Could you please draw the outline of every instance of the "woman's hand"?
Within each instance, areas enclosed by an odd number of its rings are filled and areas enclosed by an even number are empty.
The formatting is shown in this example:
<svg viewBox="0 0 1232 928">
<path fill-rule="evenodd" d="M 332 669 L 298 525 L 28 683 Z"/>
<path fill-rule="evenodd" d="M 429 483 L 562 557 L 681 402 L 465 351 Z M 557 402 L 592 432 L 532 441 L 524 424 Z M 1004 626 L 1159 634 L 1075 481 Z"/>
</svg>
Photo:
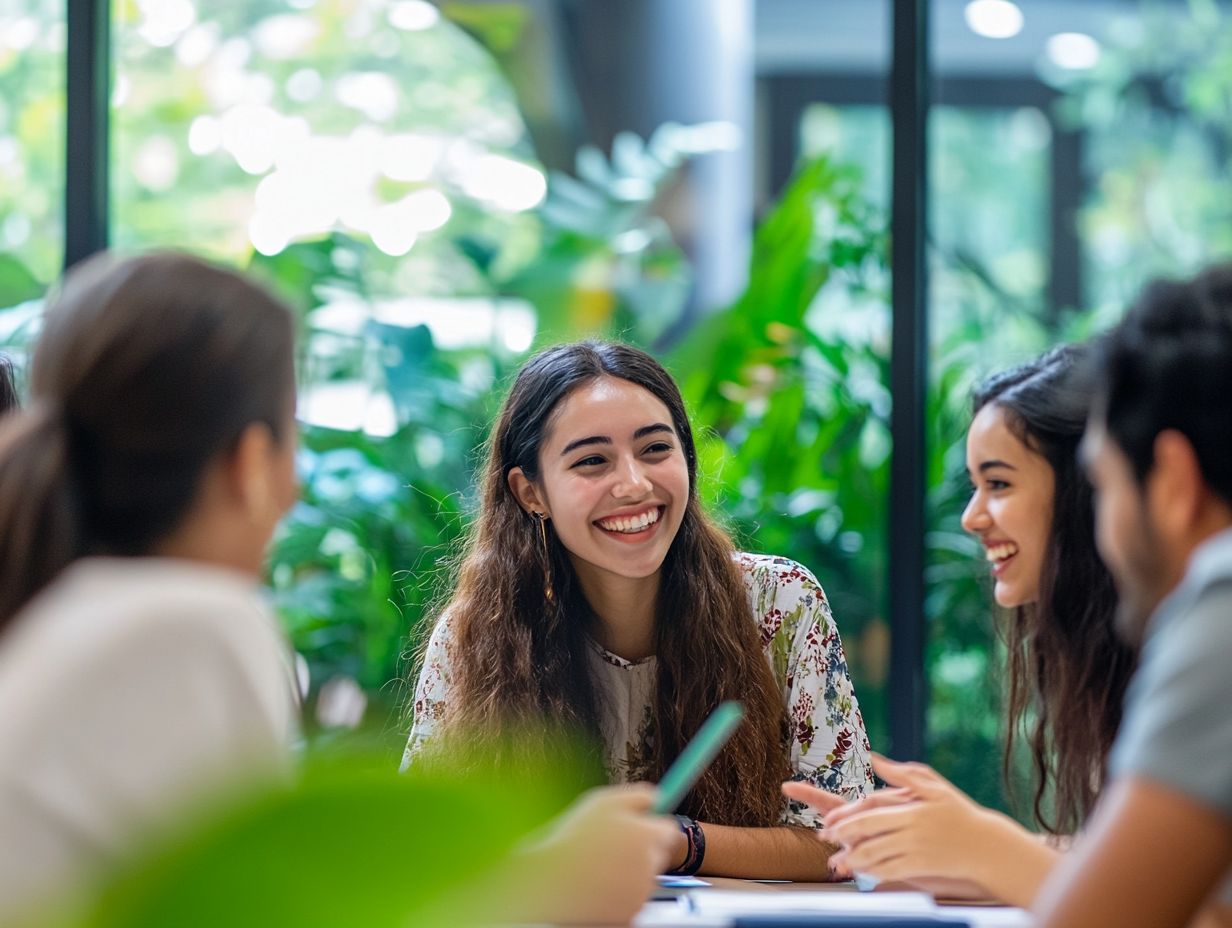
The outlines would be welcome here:
<svg viewBox="0 0 1232 928">
<path fill-rule="evenodd" d="M 547 836 L 522 854 L 525 873 L 532 874 L 526 901 L 533 920 L 576 924 L 597 923 L 626 924 L 652 895 L 657 875 L 676 862 L 670 859 L 681 831 L 673 819 L 649 814 L 657 790 L 648 784 L 595 789 L 582 796 L 553 825 Z M 533 892 L 537 877 L 544 884 L 542 893 Z"/>
<path fill-rule="evenodd" d="M 829 812 L 824 821 L 829 837 L 844 846 L 835 862 L 857 872 L 863 872 L 886 881 L 909 881 L 927 878 L 970 879 L 980 870 L 985 855 L 994 850 L 999 830 L 989 811 L 981 807 L 928 766 L 912 763 L 896 763 L 875 755 L 873 762 L 875 772 L 893 788 Z"/>
<path fill-rule="evenodd" d="M 781 789 L 784 795 L 790 799 L 807 805 L 819 812 L 826 814 L 843 807 L 848 802 L 842 797 L 802 781 L 789 781 L 782 784 Z M 849 880 L 853 878 L 852 871 L 835 863 L 835 855 L 831 855 L 828 862 L 831 877 L 836 880 Z M 833 846 L 838 842 L 831 839 L 826 831 L 818 832 L 818 838 Z"/>
<path fill-rule="evenodd" d="M 890 787 L 850 803 L 828 794 L 817 795 L 801 784 L 784 792 L 825 812 L 823 836 L 844 846 L 832 860 L 835 866 L 850 872 L 866 873 L 880 880 L 942 886 L 955 880 L 1016 905 L 1028 904 L 1056 856 L 1009 818 L 979 806 L 934 770 L 919 763 L 898 763 L 874 754 L 873 769 Z"/>
<path fill-rule="evenodd" d="M 800 781 L 792 781 L 782 784 L 782 792 L 789 798 L 806 804 L 825 815 L 823 822 L 825 829 L 818 834 L 820 838 L 832 844 L 842 844 L 840 838 L 830 830 L 831 819 L 838 821 L 853 814 L 900 804 L 911 801 L 910 793 L 902 789 L 883 789 L 850 802 L 838 795 Z M 828 861 L 833 878 L 839 880 L 851 880 L 855 873 L 847 864 L 841 854 L 834 854 Z"/>
</svg>

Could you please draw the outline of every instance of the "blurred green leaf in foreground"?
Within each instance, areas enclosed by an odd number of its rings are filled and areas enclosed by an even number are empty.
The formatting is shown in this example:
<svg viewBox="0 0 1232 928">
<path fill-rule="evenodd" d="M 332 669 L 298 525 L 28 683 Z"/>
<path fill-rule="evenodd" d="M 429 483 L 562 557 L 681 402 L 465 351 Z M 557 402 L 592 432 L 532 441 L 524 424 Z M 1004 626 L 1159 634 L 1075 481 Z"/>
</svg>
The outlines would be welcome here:
<svg viewBox="0 0 1232 928">
<path fill-rule="evenodd" d="M 60 928 L 191 928 L 222 925 L 377 926 L 486 924 L 530 911 L 544 888 L 515 877 L 508 863 L 511 849 L 529 840 L 573 799 L 581 785 L 580 768 L 565 750 L 551 769 L 494 770 L 463 762 L 417 765 L 404 775 L 395 774 L 386 752 L 335 747 L 307 763 L 293 784 L 246 789 L 201 806 L 186 823 L 151 841 L 69 908 L 38 924 Z"/>
</svg>

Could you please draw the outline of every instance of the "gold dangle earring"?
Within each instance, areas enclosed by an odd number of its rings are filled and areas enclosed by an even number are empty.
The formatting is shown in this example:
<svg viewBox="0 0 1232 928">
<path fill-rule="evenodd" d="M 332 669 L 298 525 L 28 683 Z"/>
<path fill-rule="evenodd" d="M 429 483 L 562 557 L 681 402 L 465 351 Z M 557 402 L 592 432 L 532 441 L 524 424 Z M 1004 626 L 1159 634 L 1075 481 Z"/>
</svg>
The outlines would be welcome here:
<svg viewBox="0 0 1232 928">
<path fill-rule="evenodd" d="M 548 534 L 546 514 L 537 510 L 534 514 L 538 522 L 544 557 L 544 595 L 549 604 L 555 604 L 555 596 L 551 581 L 550 571 L 551 567 L 551 554 Z"/>
</svg>

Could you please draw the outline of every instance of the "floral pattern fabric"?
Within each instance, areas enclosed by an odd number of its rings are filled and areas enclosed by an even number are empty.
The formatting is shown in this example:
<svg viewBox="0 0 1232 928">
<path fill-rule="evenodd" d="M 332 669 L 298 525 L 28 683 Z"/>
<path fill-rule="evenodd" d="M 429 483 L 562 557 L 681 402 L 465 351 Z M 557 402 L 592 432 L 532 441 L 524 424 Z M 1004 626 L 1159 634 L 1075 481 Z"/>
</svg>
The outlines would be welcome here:
<svg viewBox="0 0 1232 928">
<path fill-rule="evenodd" d="M 873 785 L 869 744 L 838 633 L 825 594 L 813 574 L 799 564 L 786 558 L 740 553 L 737 557 L 753 613 L 759 624 L 763 649 L 782 691 L 791 728 L 790 761 L 795 777 L 851 800 L 870 791 Z M 592 642 L 588 667 L 599 693 L 606 765 L 610 782 L 629 782 L 647 779 L 652 706 L 656 669 L 654 656 L 635 662 L 627 661 Z M 403 762 L 404 768 L 431 737 L 446 708 L 450 683 L 451 645 L 447 616 L 433 632 L 415 695 L 413 724 Z M 807 807 L 794 802 L 785 807 L 782 824 L 817 827 L 819 816 Z"/>
</svg>

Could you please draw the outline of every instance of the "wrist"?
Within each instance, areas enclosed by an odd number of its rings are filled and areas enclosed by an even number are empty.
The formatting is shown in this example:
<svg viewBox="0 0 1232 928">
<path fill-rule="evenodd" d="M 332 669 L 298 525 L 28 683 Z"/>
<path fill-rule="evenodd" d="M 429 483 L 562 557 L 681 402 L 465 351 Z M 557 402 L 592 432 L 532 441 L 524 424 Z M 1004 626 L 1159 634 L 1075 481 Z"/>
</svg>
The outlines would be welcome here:
<svg viewBox="0 0 1232 928">
<path fill-rule="evenodd" d="M 1012 845 L 1017 843 L 1011 832 L 1017 824 L 998 811 L 981 807 L 976 814 L 975 842 L 973 848 L 977 852 L 972 855 L 974 881 L 980 885 L 986 892 L 995 893 L 996 877 L 1006 865 L 1006 856 L 1013 857 Z"/>
<path fill-rule="evenodd" d="M 668 872 L 677 872 L 687 865 L 690 850 L 688 838 L 684 830 L 678 827 L 673 844 L 673 848 L 669 858 L 671 864 Z"/>
<path fill-rule="evenodd" d="M 987 893 L 1005 902 L 1016 905 L 1028 904 L 1034 892 L 1033 884 L 1037 882 L 1034 873 L 1033 861 L 1040 845 L 1035 836 L 1014 819 L 998 811 L 981 809 L 981 835 L 976 881 Z"/>
<path fill-rule="evenodd" d="M 679 875 L 692 875 L 697 873 L 702 864 L 705 854 L 705 836 L 699 823 L 687 816 L 678 814 L 674 816 L 679 828 L 686 852 L 682 863 L 668 872 Z"/>
</svg>

